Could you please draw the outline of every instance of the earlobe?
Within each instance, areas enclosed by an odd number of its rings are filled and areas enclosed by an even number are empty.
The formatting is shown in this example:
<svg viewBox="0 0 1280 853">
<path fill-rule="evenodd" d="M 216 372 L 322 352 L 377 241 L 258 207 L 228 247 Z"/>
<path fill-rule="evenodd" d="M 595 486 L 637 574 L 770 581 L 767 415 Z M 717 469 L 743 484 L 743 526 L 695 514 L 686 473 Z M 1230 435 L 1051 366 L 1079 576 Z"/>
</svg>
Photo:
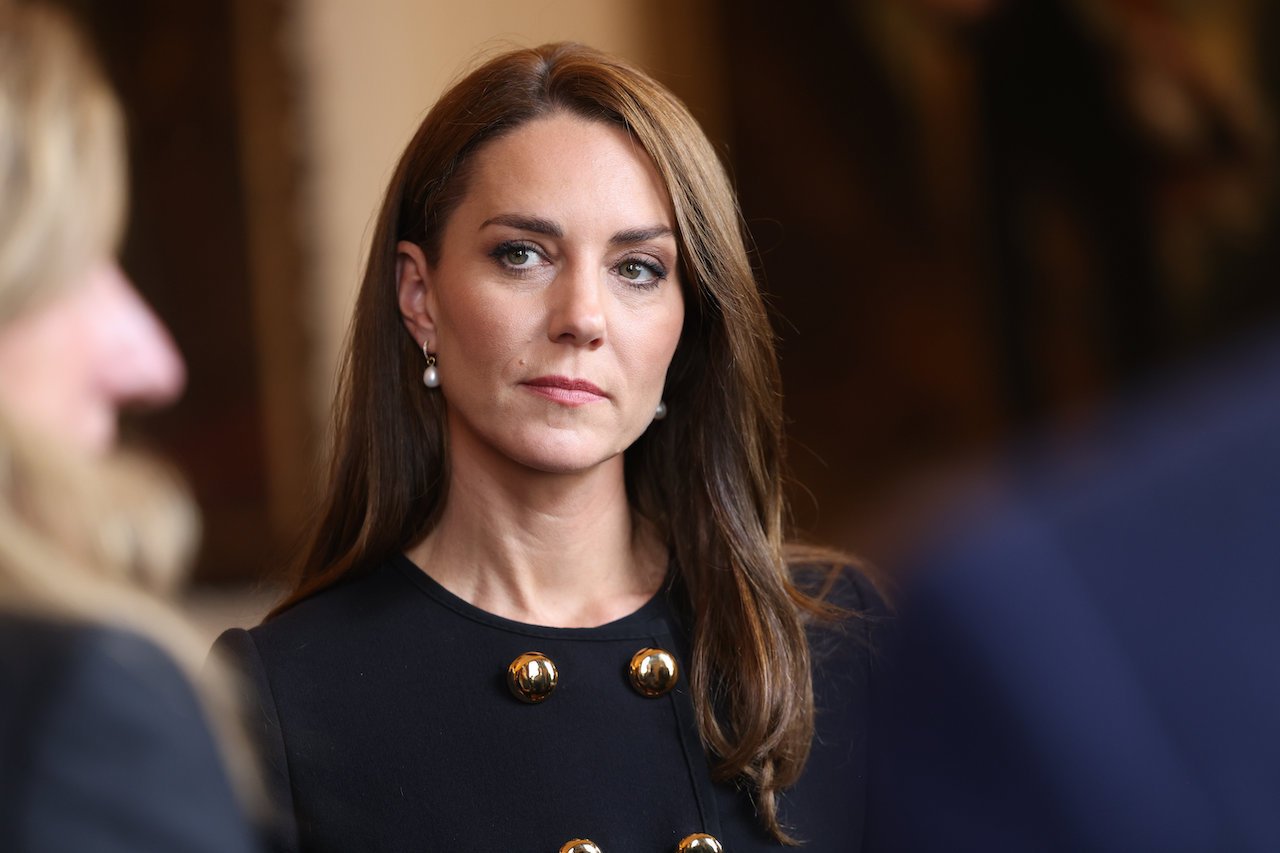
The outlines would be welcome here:
<svg viewBox="0 0 1280 853">
<path fill-rule="evenodd" d="M 428 292 L 430 285 L 430 273 L 424 253 L 420 246 L 410 241 L 401 241 L 397 244 L 396 275 L 397 297 L 401 314 L 407 330 L 419 344 L 434 339 L 434 319 L 428 303 Z"/>
</svg>

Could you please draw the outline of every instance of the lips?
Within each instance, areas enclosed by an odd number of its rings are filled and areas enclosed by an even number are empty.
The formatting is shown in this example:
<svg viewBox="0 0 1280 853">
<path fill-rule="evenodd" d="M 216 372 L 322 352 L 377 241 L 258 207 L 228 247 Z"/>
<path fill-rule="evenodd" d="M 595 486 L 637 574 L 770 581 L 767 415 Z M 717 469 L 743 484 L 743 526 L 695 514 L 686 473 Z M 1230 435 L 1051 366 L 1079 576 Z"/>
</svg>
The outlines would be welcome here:
<svg viewBox="0 0 1280 853">
<path fill-rule="evenodd" d="M 564 405 L 578 406 L 607 399 L 607 394 L 595 384 L 583 379 L 578 379 L 562 376 L 544 376 L 524 381 L 523 385 L 534 393 Z"/>
</svg>

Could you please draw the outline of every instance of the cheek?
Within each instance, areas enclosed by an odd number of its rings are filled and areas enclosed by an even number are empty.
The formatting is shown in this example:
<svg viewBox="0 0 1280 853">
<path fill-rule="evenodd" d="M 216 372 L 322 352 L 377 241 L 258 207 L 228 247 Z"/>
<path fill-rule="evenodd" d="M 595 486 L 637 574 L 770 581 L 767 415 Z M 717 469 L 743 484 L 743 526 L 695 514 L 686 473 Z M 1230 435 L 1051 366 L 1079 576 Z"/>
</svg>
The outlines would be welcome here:
<svg viewBox="0 0 1280 853">
<path fill-rule="evenodd" d="M 681 292 L 677 290 L 655 330 L 654 338 L 655 358 L 661 362 L 664 374 L 669 365 L 679 343 L 684 323 L 684 301 Z"/>
<path fill-rule="evenodd" d="M 652 317 L 649 323 L 632 325 L 632 332 L 619 342 L 619 349 L 626 353 L 625 358 L 634 376 L 644 376 L 646 385 L 661 386 L 680 339 L 683 323 L 683 313 L 681 304 L 677 303 L 657 316 Z"/>
<path fill-rule="evenodd" d="M 101 420 L 95 413 L 101 402 L 97 389 L 99 364 L 95 358 L 94 325 L 79 308 L 77 299 L 64 298 L 31 315 L 20 317 L 0 333 L 0 403 L 18 418 L 41 428 L 63 433 L 98 432 L 96 421 Z"/>
<path fill-rule="evenodd" d="M 508 297 L 495 299 L 477 298 L 454 299 L 441 307 L 439 348 L 441 357 L 464 362 L 464 369 L 501 364 L 530 339 L 536 320 L 535 312 L 521 309 L 518 300 Z"/>
</svg>

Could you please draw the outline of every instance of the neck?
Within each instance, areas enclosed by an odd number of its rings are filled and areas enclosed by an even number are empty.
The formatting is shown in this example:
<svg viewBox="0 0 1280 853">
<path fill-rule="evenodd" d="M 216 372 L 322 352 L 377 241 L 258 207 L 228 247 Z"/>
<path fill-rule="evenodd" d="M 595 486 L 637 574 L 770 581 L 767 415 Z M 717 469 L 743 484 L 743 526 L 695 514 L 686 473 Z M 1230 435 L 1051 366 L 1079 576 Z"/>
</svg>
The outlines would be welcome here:
<svg viewBox="0 0 1280 853">
<path fill-rule="evenodd" d="M 438 524 L 426 538 L 406 551 L 408 557 L 446 589 L 481 609 L 517 621 L 554 627 L 592 627 L 612 621 L 635 611 L 655 593 L 664 579 L 667 561 L 665 549 L 651 526 L 634 515 L 627 500 L 621 454 L 583 472 L 557 474 L 531 470 L 495 453 L 477 453 L 455 446 L 452 450 L 448 501 Z"/>
</svg>

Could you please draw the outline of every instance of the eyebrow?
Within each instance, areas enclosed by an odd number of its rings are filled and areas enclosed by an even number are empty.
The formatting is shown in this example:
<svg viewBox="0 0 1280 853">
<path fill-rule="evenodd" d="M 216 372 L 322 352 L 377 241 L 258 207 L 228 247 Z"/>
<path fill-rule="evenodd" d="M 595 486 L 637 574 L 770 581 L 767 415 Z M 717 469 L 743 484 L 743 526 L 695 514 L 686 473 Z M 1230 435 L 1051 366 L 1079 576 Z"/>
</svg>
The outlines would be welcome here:
<svg viewBox="0 0 1280 853">
<path fill-rule="evenodd" d="M 673 230 L 666 226 L 654 226 L 646 228 L 632 229 L 621 231 L 613 235 L 609 241 L 611 245 L 629 245 L 641 243 L 664 237 L 674 236 Z"/>
<path fill-rule="evenodd" d="M 480 226 L 481 230 L 491 225 L 503 225 L 522 230 L 563 239 L 564 233 L 560 226 L 553 221 L 540 217 L 517 214 L 499 214 L 486 220 Z"/>
<path fill-rule="evenodd" d="M 481 229 L 494 225 L 501 225 L 557 238 L 564 238 L 564 230 L 554 221 L 541 217 L 519 214 L 499 214 L 484 221 L 481 225 Z M 660 225 L 643 228 L 629 229 L 615 233 L 608 242 L 612 245 L 631 245 L 665 237 L 674 236 L 674 231 L 669 227 Z"/>
</svg>

